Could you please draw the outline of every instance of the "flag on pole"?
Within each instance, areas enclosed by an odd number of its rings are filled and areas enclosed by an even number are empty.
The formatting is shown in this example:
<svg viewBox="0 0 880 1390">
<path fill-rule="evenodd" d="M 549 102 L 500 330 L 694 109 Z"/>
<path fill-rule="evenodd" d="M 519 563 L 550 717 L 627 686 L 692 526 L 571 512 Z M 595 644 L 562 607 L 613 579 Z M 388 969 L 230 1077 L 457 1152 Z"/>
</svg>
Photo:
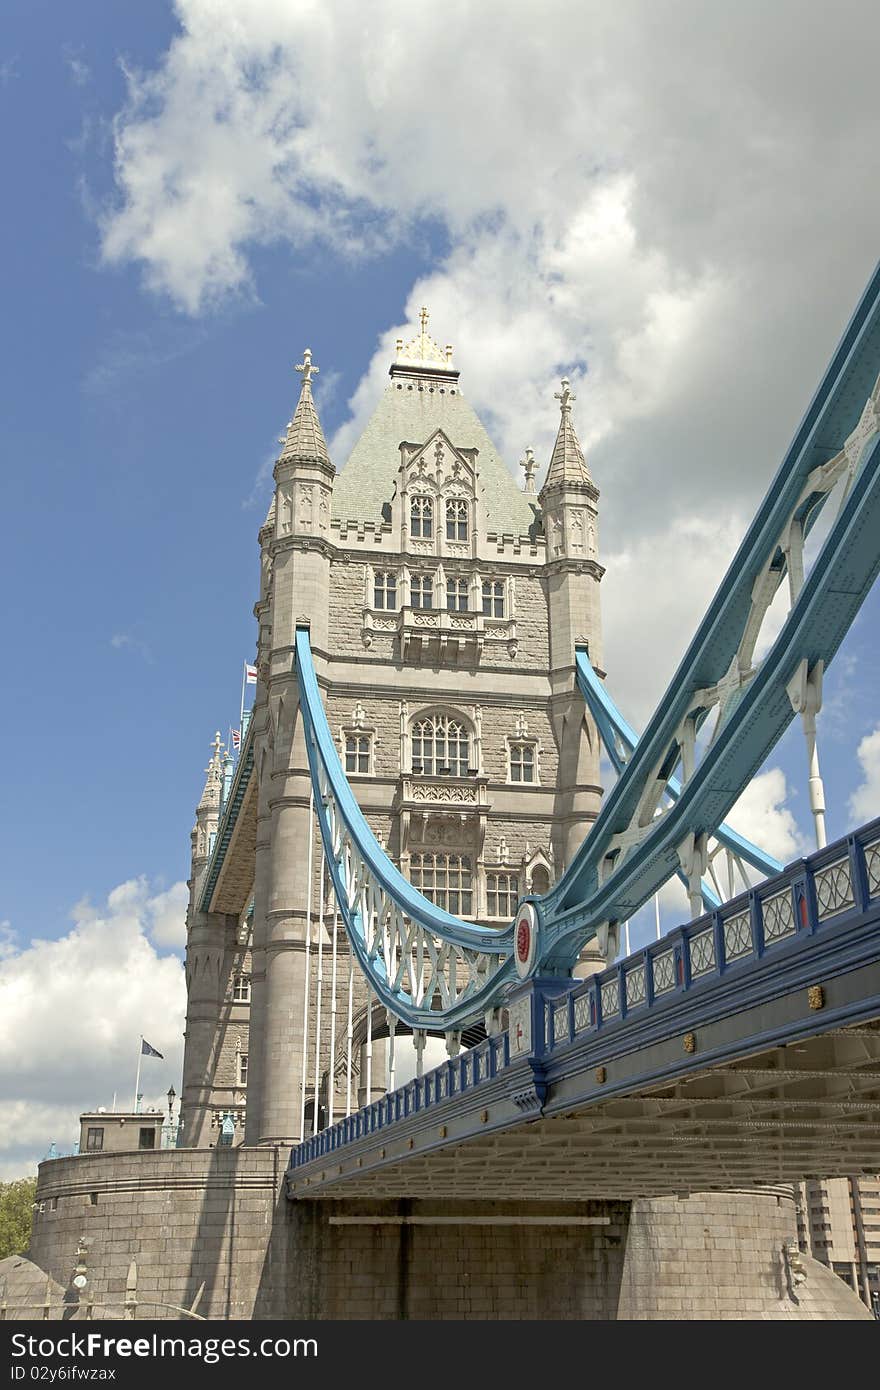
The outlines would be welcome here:
<svg viewBox="0 0 880 1390">
<path fill-rule="evenodd" d="M 231 745 L 234 750 L 239 750 L 241 743 L 241 729 L 230 729 L 231 739 Z"/>
<path fill-rule="evenodd" d="M 257 684 L 257 670 L 256 666 L 245 663 L 245 684 Z"/>
<path fill-rule="evenodd" d="M 165 1060 L 162 1054 L 154 1048 L 143 1038 L 141 1040 L 142 1045 L 141 1050 L 141 1055 L 154 1057 Z"/>
</svg>

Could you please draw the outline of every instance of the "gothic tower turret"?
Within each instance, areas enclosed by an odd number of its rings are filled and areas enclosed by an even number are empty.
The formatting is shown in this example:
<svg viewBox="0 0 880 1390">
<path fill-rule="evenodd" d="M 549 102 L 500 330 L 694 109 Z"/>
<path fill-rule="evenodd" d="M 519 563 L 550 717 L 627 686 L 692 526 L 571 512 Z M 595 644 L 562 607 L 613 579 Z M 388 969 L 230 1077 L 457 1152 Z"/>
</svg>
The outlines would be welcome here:
<svg viewBox="0 0 880 1390">
<path fill-rule="evenodd" d="M 254 892 L 252 1007 L 247 1120 L 247 1143 L 286 1142 L 300 1136 L 301 1116 L 293 1078 L 302 1061 L 302 1020 L 294 1002 L 302 997 L 308 902 L 308 874 L 304 871 L 310 824 L 310 783 L 292 654 L 296 623 L 308 621 L 317 671 L 323 672 L 328 657 L 328 617 L 331 547 L 329 537 L 334 470 L 312 396 L 312 379 L 318 371 L 307 348 L 297 369 L 302 375 L 301 394 L 273 473 L 276 484 L 271 536 L 265 536 L 259 621 L 258 683 L 254 708 L 254 755 L 259 787 Z"/>
<path fill-rule="evenodd" d="M 211 1114 L 210 1102 L 216 1069 L 216 1049 L 218 1026 L 226 980 L 224 965 L 229 950 L 235 948 L 235 919 L 225 920 L 199 911 L 199 903 L 206 869 L 212 852 L 220 818 L 223 784 L 222 739 L 217 731 L 213 744 L 203 792 L 196 811 L 196 821 L 192 833 L 192 867 L 188 887 L 186 966 L 187 1001 L 181 1106 L 181 1143 L 189 1147 L 209 1143 Z"/>
<path fill-rule="evenodd" d="M 554 820 L 562 869 L 567 866 L 598 811 L 601 796 L 598 735 L 587 715 L 573 676 L 575 646 L 587 645 L 592 663 L 601 668 L 601 627 L 599 583 L 604 572 L 598 561 L 598 491 L 592 479 L 572 421 L 573 394 L 565 377 L 555 398 L 560 401 L 561 419 L 547 474 L 538 499 L 543 512 L 547 551 L 545 571 L 548 600 L 551 693 L 550 712 L 560 754 Z"/>
</svg>

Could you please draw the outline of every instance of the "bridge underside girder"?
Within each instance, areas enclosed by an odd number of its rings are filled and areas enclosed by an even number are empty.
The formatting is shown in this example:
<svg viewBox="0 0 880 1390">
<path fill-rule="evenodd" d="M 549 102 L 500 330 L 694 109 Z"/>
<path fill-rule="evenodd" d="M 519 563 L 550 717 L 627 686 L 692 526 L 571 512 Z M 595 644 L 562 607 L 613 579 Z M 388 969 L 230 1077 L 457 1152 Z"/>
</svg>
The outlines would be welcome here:
<svg viewBox="0 0 880 1390">
<path fill-rule="evenodd" d="M 315 1175 L 319 1188 L 310 1192 L 299 1180 L 291 1194 L 301 1198 L 398 1197 L 530 1200 L 539 1192 L 544 1200 L 624 1199 L 777 1184 L 814 1176 L 822 1178 L 880 1171 L 880 1025 L 879 1021 L 837 1030 L 758 1053 L 749 1058 L 618 1097 L 419 1154 L 409 1153 L 397 1163 L 383 1162 L 388 1136 L 377 1135 L 374 1155 L 361 1155 L 362 1170 L 346 1161 L 344 1180 L 334 1184 L 335 1166 Z M 371 1157 L 379 1164 L 369 1172 Z"/>
</svg>

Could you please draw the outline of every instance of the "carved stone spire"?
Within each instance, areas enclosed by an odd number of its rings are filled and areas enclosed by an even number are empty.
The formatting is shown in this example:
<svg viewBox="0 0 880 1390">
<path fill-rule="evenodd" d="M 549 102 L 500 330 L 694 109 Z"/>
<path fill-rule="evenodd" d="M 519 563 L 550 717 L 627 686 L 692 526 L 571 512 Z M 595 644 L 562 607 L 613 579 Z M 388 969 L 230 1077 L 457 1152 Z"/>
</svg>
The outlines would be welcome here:
<svg viewBox="0 0 880 1390">
<path fill-rule="evenodd" d="M 286 461 L 316 462 L 326 467 L 332 467 L 327 446 L 312 395 L 311 378 L 321 370 L 312 364 L 311 349 L 305 348 L 302 361 L 294 369 L 303 375 L 300 397 L 292 419 L 289 423 L 280 459 Z"/>
<path fill-rule="evenodd" d="M 569 380 L 563 377 L 561 384 L 562 390 L 554 396 L 560 401 L 561 417 L 559 428 L 542 494 L 549 488 L 568 485 L 583 486 L 592 486 L 592 480 L 572 420 L 571 404 L 576 398 L 571 391 Z"/>
<path fill-rule="evenodd" d="M 207 775 L 206 781 L 198 809 L 203 810 L 213 809 L 219 807 L 222 782 L 222 764 L 221 751 L 223 747 L 219 730 L 217 731 L 212 744 L 212 753 L 208 766 L 205 770 Z"/>
</svg>

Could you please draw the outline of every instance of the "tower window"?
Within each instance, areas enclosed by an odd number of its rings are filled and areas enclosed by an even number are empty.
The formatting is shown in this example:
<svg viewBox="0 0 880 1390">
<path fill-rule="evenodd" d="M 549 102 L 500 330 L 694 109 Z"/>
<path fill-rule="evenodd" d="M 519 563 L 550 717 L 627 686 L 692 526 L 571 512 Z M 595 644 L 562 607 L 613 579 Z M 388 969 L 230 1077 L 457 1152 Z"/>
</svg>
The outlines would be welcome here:
<svg viewBox="0 0 880 1390">
<path fill-rule="evenodd" d="M 509 873 L 488 873 L 487 878 L 487 915 L 491 917 L 512 918 L 517 906 L 519 896 L 517 875 Z"/>
<path fill-rule="evenodd" d="M 139 1150 L 155 1149 L 156 1130 L 152 1127 L 140 1127 L 139 1132 Z"/>
<path fill-rule="evenodd" d="M 468 608 L 468 581 L 464 578 L 452 578 L 447 580 L 446 590 L 447 610 L 451 612 L 466 612 Z"/>
<path fill-rule="evenodd" d="M 416 721 L 412 731 L 412 772 L 430 775 L 466 776 L 469 770 L 470 740 L 468 732 L 460 722 L 442 715 Z"/>
<path fill-rule="evenodd" d="M 410 512 L 410 534 L 413 539 L 429 539 L 433 536 L 434 504 L 433 498 L 426 496 L 415 496 L 411 499 Z"/>
<path fill-rule="evenodd" d="M 104 1138 L 104 1127 L 90 1127 L 87 1129 L 86 1146 L 87 1152 L 98 1152 L 103 1150 Z"/>
<path fill-rule="evenodd" d="M 448 541 L 468 541 L 468 504 L 466 500 L 452 499 L 446 502 L 446 536 Z"/>
<path fill-rule="evenodd" d="M 375 609 L 395 610 L 397 606 L 397 575 L 392 572 L 376 572 L 374 579 L 374 605 Z"/>
<path fill-rule="evenodd" d="M 433 576 L 425 574 L 416 574 L 411 578 L 411 606 L 416 609 L 431 609 L 433 605 Z"/>
<path fill-rule="evenodd" d="M 233 977 L 233 1001 L 239 1003 L 251 1002 L 251 978 L 249 974 L 239 973 Z"/>
<path fill-rule="evenodd" d="M 367 735 L 347 734 L 345 738 L 345 769 L 347 773 L 370 773 L 370 739 Z"/>
<path fill-rule="evenodd" d="M 534 783 L 536 779 L 536 770 L 535 747 L 534 743 L 517 742 L 510 744 L 510 781 L 517 783 Z"/>
<path fill-rule="evenodd" d="M 412 853 L 410 864 L 410 882 L 435 905 L 455 914 L 468 916 L 472 910 L 472 869 L 470 859 L 463 855 L 440 853 Z"/>
<path fill-rule="evenodd" d="M 243 1052 L 238 1054 L 237 1061 L 237 1085 L 246 1087 L 248 1075 L 248 1054 Z"/>
<path fill-rule="evenodd" d="M 499 580 L 489 580 L 482 583 L 482 601 L 483 615 L 488 617 L 503 618 L 505 614 L 504 589 L 504 582 Z"/>
</svg>

